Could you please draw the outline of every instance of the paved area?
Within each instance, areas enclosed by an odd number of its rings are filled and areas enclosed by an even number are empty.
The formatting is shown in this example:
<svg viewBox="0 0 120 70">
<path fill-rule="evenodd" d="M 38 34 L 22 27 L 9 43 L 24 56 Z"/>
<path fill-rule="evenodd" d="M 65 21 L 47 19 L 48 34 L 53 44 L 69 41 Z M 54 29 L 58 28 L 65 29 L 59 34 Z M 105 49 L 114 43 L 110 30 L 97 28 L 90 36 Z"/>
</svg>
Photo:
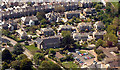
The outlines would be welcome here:
<svg viewBox="0 0 120 70">
<path fill-rule="evenodd" d="M 81 56 L 74 52 L 71 53 L 75 56 L 88 65 L 91 65 L 93 62 L 94 58 L 89 59 L 85 60 L 84 57 L 87 57 L 91 55 L 89 55 Z"/>
<path fill-rule="evenodd" d="M 14 40 L 5 36 L 2 36 L 2 38 L 9 40 L 11 44 L 15 45 L 16 44 L 18 43 Z"/>
</svg>

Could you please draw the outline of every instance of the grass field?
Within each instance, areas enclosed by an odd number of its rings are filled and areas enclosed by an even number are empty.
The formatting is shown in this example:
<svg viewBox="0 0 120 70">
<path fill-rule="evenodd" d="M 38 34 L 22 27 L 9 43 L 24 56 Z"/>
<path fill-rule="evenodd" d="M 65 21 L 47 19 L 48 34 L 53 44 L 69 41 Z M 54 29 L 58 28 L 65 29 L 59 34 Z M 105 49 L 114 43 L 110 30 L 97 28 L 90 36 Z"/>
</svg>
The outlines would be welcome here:
<svg viewBox="0 0 120 70">
<path fill-rule="evenodd" d="M 35 44 L 31 45 L 27 45 L 29 46 L 25 45 L 25 46 L 28 50 L 32 52 L 33 55 L 37 50 L 40 50 L 38 48 L 33 45 Z"/>
<path fill-rule="evenodd" d="M 71 61 L 69 62 L 64 62 L 61 64 L 67 68 L 78 68 L 79 66 Z"/>
<path fill-rule="evenodd" d="M 115 9 L 118 9 L 118 4 L 120 3 L 116 2 L 110 2 L 114 5 Z"/>
</svg>

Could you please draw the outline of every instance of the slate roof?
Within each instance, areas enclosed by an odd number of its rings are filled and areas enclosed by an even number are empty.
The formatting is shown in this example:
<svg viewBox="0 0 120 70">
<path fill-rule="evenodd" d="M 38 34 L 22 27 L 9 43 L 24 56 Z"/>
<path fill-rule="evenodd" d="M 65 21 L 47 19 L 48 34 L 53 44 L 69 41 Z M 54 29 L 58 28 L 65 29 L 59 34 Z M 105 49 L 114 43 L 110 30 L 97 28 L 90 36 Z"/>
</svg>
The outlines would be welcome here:
<svg viewBox="0 0 120 70">
<path fill-rule="evenodd" d="M 39 44 L 44 43 L 46 45 L 52 43 L 60 42 L 60 37 L 56 36 L 51 36 L 51 37 L 39 38 L 38 37 L 35 41 Z"/>
</svg>

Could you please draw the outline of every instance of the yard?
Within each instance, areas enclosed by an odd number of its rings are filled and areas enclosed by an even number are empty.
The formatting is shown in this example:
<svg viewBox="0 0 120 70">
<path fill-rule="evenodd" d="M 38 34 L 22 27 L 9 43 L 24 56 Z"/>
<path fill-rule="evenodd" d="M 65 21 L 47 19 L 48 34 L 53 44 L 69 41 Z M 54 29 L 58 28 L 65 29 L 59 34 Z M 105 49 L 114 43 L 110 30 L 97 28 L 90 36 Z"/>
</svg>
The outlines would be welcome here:
<svg viewBox="0 0 120 70">
<path fill-rule="evenodd" d="M 63 62 L 62 65 L 67 68 L 79 68 L 79 66 L 71 61 L 67 62 Z"/>
<path fill-rule="evenodd" d="M 38 48 L 34 46 L 34 44 L 30 45 L 27 46 L 26 44 L 25 46 L 30 52 L 31 50 L 32 55 L 33 54 L 40 49 L 38 49 Z"/>
<path fill-rule="evenodd" d="M 118 4 L 120 3 L 116 2 L 111 2 L 114 6 L 117 10 L 118 8 Z"/>
</svg>

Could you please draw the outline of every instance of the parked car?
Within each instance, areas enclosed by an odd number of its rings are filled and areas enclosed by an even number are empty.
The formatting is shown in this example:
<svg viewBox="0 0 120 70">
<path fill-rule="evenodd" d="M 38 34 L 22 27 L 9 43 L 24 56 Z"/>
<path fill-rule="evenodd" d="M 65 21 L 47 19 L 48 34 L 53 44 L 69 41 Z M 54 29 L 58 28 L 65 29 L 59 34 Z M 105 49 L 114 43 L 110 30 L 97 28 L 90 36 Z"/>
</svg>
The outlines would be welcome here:
<svg viewBox="0 0 120 70">
<path fill-rule="evenodd" d="M 89 58 L 85 57 L 83 58 L 86 60 Z"/>
</svg>

